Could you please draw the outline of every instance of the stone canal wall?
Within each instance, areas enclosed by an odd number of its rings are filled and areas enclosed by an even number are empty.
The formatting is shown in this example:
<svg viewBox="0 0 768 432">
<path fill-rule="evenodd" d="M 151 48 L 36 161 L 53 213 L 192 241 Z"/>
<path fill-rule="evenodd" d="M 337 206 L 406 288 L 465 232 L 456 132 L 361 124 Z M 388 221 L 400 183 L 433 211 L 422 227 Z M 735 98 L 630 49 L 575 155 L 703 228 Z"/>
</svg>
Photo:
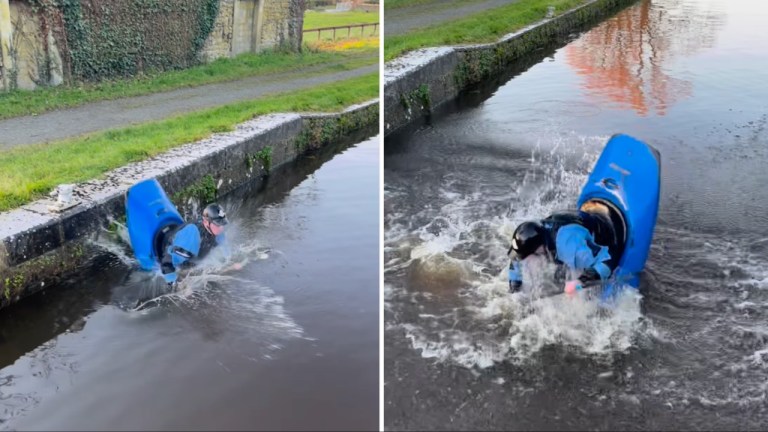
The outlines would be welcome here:
<svg viewBox="0 0 768 432">
<path fill-rule="evenodd" d="M 356 131 L 378 125 L 379 100 L 373 100 L 334 114 L 276 114 L 259 117 L 238 126 L 235 131 L 216 135 L 204 140 L 179 147 L 151 159 L 122 167 L 105 174 L 103 178 L 75 185 L 73 196 L 80 204 L 59 214 L 48 210 L 55 202 L 54 198 L 39 200 L 12 211 L 0 213 L 0 308 L 72 276 L 82 269 L 99 251 L 88 239 L 93 234 L 108 228 L 113 220 L 119 220 L 125 215 L 124 194 L 130 186 L 141 180 L 156 177 L 182 213 L 194 204 L 206 204 L 248 182 L 263 182 L 272 170 L 295 160 L 306 153 L 335 142 Z"/>
<path fill-rule="evenodd" d="M 613 14 L 636 0 L 594 0 L 550 19 L 545 20 L 505 36 L 495 43 L 421 49 L 410 52 L 387 63 L 384 72 L 384 132 L 385 136 L 408 124 L 414 120 L 428 114 L 436 107 L 455 98 L 463 90 L 500 73 L 512 62 L 551 43 L 575 31 L 579 31 Z"/>
</svg>

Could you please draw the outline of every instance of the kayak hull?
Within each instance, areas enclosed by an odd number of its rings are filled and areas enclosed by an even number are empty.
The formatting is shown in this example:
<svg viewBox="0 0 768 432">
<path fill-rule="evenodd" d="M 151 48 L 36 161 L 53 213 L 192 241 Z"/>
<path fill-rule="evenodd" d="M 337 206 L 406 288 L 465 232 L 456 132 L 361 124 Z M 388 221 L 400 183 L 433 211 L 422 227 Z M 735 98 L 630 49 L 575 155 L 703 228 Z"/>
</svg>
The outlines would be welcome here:
<svg viewBox="0 0 768 432">
<path fill-rule="evenodd" d="M 660 153 L 653 147 L 627 135 L 617 134 L 610 138 L 582 190 L 577 203 L 578 208 L 588 200 L 596 199 L 607 201 L 622 213 L 625 223 L 626 240 L 622 256 L 610 280 L 603 288 L 603 298 L 612 297 L 620 288 L 628 286 L 636 289 L 639 285 L 639 276 L 645 266 L 649 252 L 657 219 L 660 190 Z"/>
<path fill-rule="evenodd" d="M 157 266 L 157 258 L 153 244 L 157 233 L 163 228 L 169 225 L 179 225 L 185 222 L 170 200 L 157 180 L 153 178 L 139 182 L 131 187 L 126 193 L 126 223 L 132 248 L 136 259 L 143 270 L 151 270 Z"/>
</svg>

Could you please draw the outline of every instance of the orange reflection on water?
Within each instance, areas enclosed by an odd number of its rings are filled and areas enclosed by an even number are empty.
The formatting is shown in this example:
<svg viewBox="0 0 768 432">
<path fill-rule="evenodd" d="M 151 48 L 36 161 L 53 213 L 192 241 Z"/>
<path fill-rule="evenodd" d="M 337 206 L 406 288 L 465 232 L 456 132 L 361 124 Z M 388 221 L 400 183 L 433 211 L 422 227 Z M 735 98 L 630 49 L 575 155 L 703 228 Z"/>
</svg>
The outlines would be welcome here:
<svg viewBox="0 0 768 432">
<path fill-rule="evenodd" d="M 586 90 L 588 97 L 597 98 L 601 103 L 607 100 L 625 109 L 632 109 L 643 117 L 652 112 L 659 116 L 665 116 L 670 105 L 692 95 L 692 82 L 671 75 L 666 67 L 678 56 L 692 54 L 701 49 L 713 46 L 717 31 L 724 22 L 723 14 L 710 10 L 699 10 L 695 4 L 671 0 L 645 0 L 635 6 L 631 7 L 586 33 L 565 48 L 566 61 L 583 79 L 582 87 Z"/>
</svg>

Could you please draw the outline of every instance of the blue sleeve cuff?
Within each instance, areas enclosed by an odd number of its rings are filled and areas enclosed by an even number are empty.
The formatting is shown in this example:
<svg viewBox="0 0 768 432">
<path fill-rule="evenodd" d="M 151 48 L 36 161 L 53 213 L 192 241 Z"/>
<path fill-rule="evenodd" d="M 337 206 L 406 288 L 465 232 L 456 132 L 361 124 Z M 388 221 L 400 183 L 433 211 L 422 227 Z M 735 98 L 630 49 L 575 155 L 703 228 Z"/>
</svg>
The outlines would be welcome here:
<svg viewBox="0 0 768 432">
<path fill-rule="evenodd" d="M 600 262 L 593 265 L 593 269 L 599 274 L 602 280 L 606 279 L 610 276 L 611 272 L 610 268 L 604 263 Z"/>
<path fill-rule="evenodd" d="M 522 273 L 520 269 L 519 262 L 515 261 L 516 262 L 513 262 L 509 269 L 508 276 L 509 280 L 515 282 L 522 282 Z"/>
<path fill-rule="evenodd" d="M 170 284 L 171 283 L 176 282 L 177 278 L 177 274 L 174 272 L 170 273 L 164 274 L 164 278 L 166 282 Z"/>
</svg>

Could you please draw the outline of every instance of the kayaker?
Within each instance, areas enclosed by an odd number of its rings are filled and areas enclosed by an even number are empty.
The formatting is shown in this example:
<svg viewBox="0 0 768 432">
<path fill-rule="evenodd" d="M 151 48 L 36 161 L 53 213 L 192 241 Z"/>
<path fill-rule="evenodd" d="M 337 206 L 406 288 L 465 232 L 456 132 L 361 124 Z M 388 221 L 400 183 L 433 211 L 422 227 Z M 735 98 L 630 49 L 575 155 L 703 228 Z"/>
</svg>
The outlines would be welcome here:
<svg viewBox="0 0 768 432">
<path fill-rule="evenodd" d="M 584 203 L 579 210 L 558 212 L 540 221 L 530 221 L 520 224 L 515 230 L 509 252 L 511 259 L 509 270 L 509 285 L 511 293 L 521 290 L 523 280 L 522 266 L 526 258 L 534 254 L 541 255 L 575 273 L 580 273 L 577 280 L 571 280 L 566 283 L 566 292 L 575 291 L 580 283 L 606 280 L 617 266 L 623 249 L 623 232 L 620 220 L 617 212 L 601 201 L 591 200 Z"/>
<path fill-rule="evenodd" d="M 154 240 L 155 253 L 159 260 L 161 271 L 165 280 L 169 285 L 173 285 L 177 281 L 178 277 L 177 271 L 181 266 L 197 256 L 200 250 L 201 242 L 200 230 L 194 224 L 188 223 L 176 224 L 166 226 L 157 233 Z"/>
<path fill-rule="evenodd" d="M 155 255 L 159 260 L 161 272 L 169 288 L 174 290 L 180 278 L 193 267 L 208 253 L 223 242 L 225 227 L 228 223 L 225 212 L 219 204 L 211 204 L 204 209 L 202 217 L 195 222 L 189 222 L 181 224 L 171 224 L 160 230 L 155 237 L 154 241 Z M 136 301 L 136 307 L 162 293 L 155 292 L 143 295 Z M 246 262 L 232 264 L 219 272 L 223 273 L 232 270 L 241 270 Z"/>
<path fill-rule="evenodd" d="M 201 259 L 206 255 L 217 245 L 223 244 L 225 236 L 224 233 L 225 229 L 228 224 L 228 220 L 223 207 L 216 203 L 212 203 L 205 208 L 200 219 L 196 223 L 201 234 L 201 243 L 200 252 L 197 259 Z"/>
<path fill-rule="evenodd" d="M 216 203 L 212 203 L 204 208 L 201 218 L 194 223 L 200 233 L 201 241 L 199 253 L 195 257 L 195 258 L 184 264 L 184 268 L 189 268 L 198 264 L 214 247 L 225 245 L 225 233 L 226 227 L 229 223 L 225 212 L 222 206 Z M 229 266 L 220 270 L 220 274 L 233 270 L 241 270 L 246 261 L 243 261 Z M 225 250 L 225 254 L 230 253 Z"/>
<path fill-rule="evenodd" d="M 204 210 L 201 218 L 194 223 L 186 223 L 179 225 L 171 225 L 166 227 L 157 234 L 155 242 L 155 253 L 159 258 L 161 271 L 167 283 L 172 286 L 178 279 L 179 270 L 190 266 L 210 252 L 212 248 L 223 242 L 224 238 L 224 228 L 228 223 L 225 212 L 221 206 L 215 203 L 207 206 Z"/>
</svg>

